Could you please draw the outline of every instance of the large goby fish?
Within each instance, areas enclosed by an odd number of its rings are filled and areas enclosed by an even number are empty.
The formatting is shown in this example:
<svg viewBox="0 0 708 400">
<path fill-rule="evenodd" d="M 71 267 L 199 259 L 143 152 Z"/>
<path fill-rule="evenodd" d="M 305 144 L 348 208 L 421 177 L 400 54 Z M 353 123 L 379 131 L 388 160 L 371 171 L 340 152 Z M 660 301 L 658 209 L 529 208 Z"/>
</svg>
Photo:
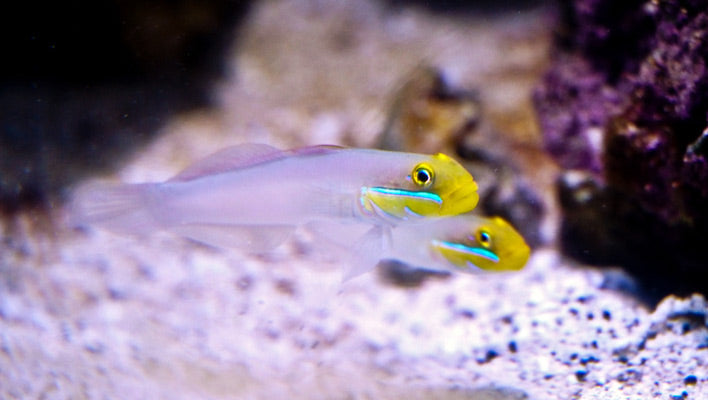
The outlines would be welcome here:
<svg viewBox="0 0 708 400">
<path fill-rule="evenodd" d="M 376 232 L 385 232 L 391 227 L 424 218 L 455 215 L 472 210 L 478 202 L 477 185 L 472 176 L 458 163 L 444 154 L 429 155 L 331 146 L 317 146 L 283 151 L 264 144 L 244 144 L 225 149 L 193 165 L 166 182 L 116 185 L 96 184 L 78 189 L 71 212 L 76 223 L 101 226 L 114 231 L 129 233 L 146 233 L 159 229 L 168 230 L 199 241 L 218 246 L 235 246 L 258 251 L 267 249 L 281 243 L 296 227 L 305 223 L 321 221 L 358 222 L 384 227 Z"/>
<path fill-rule="evenodd" d="M 482 217 L 471 215 L 461 215 L 456 217 L 429 219 L 416 224 L 402 225 L 388 232 L 380 247 L 376 248 L 366 238 L 370 231 L 364 226 L 321 225 L 311 228 L 317 239 L 334 246 L 345 258 L 344 263 L 349 264 L 345 278 L 351 278 L 369 271 L 381 260 L 392 259 L 417 267 L 446 270 L 469 273 L 511 271 L 521 270 L 530 257 L 530 249 L 522 236 L 507 221 L 500 217 Z"/>
</svg>

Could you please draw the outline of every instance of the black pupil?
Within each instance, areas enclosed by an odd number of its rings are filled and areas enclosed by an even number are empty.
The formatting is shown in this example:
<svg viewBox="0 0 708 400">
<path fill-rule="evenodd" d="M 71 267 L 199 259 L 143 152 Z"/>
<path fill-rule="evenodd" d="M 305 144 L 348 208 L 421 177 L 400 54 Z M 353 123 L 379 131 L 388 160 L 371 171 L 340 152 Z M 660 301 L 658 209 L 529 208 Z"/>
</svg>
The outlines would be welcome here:
<svg viewBox="0 0 708 400">
<path fill-rule="evenodd" d="M 418 181 L 422 183 L 426 183 L 430 180 L 430 176 L 428 172 L 427 171 L 422 169 L 417 172 L 417 177 Z"/>
<path fill-rule="evenodd" d="M 481 242 L 485 243 L 489 243 L 490 241 L 490 237 L 488 233 L 486 232 L 481 232 L 480 237 Z"/>
</svg>

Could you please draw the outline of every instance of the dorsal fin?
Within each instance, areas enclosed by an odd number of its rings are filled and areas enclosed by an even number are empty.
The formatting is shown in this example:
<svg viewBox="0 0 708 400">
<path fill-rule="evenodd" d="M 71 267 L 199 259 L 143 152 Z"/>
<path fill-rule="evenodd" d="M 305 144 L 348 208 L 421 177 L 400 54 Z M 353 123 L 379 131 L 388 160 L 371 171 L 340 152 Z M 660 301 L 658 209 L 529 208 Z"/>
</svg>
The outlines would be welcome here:
<svg viewBox="0 0 708 400">
<path fill-rule="evenodd" d="M 289 150 L 288 152 L 294 155 L 303 156 L 307 156 L 328 154 L 335 151 L 340 150 L 346 148 L 338 145 L 327 145 L 317 145 L 307 146 L 295 149 Z"/>
<path fill-rule="evenodd" d="M 225 148 L 201 160 L 196 162 L 169 180 L 172 181 L 189 181 L 203 176 L 221 173 L 252 166 L 292 156 L 310 156 L 326 154 L 342 148 L 341 146 L 331 145 L 321 145 L 309 146 L 291 150 L 284 151 L 266 144 L 248 143 Z"/>
<path fill-rule="evenodd" d="M 266 144 L 247 143 L 228 147 L 217 152 L 191 165 L 169 180 L 172 181 L 189 181 L 207 175 L 216 174 L 250 166 L 286 157 L 289 155 L 285 152 Z"/>
</svg>

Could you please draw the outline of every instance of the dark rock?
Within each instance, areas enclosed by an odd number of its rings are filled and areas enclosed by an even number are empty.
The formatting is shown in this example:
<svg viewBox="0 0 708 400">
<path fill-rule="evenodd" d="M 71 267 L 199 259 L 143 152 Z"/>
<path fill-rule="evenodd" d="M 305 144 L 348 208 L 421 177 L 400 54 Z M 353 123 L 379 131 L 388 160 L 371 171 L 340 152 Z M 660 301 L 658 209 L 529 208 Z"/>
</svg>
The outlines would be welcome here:
<svg viewBox="0 0 708 400">
<path fill-rule="evenodd" d="M 708 66 L 708 1 L 676 0 L 661 2 L 628 1 L 619 3 L 605 0 L 563 2 L 562 23 L 556 37 L 556 56 L 550 69 L 534 96 L 546 147 L 564 169 L 574 169 L 558 181 L 560 201 L 564 216 L 561 229 L 561 243 L 565 252 L 586 262 L 605 265 L 621 264 L 637 277 L 650 300 L 655 301 L 669 293 L 685 294 L 695 291 L 708 291 L 708 271 L 705 267 L 702 238 L 708 234 L 708 174 L 707 152 Z"/>
<path fill-rule="evenodd" d="M 210 84 L 223 72 L 225 59 L 221 55 L 233 36 L 233 27 L 248 6 L 249 1 L 215 0 L 204 2 L 152 0 L 148 1 L 104 1 L 64 3 L 11 2 L 3 11 L 0 39 L 4 54 L 0 75 L 0 212 L 11 213 L 25 206 L 48 207 L 60 197 L 64 188 L 78 179 L 107 170 L 138 146 L 145 143 L 172 113 L 208 104 Z"/>
<path fill-rule="evenodd" d="M 541 117 L 540 122 L 546 149 L 566 169 L 585 169 L 596 172 L 601 170 L 601 158 L 598 152 L 602 136 L 601 128 L 605 125 L 608 115 L 619 108 L 620 99 L 617 93 L 606 85 L 604 76 L 594 71 L 587 61 L 579 55 L 569 54 L 552 67 L 544 79 L 544 85 L 535 91 L 535 102 L 537 111 Z"/>
</svg>

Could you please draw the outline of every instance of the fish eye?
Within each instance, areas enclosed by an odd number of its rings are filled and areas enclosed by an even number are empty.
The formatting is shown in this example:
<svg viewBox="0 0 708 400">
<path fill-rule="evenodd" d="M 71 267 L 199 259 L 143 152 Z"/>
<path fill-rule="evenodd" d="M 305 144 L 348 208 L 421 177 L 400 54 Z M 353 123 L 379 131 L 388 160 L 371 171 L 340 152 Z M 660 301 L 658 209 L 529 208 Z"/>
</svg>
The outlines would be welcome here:
<svg viewBox="0 0 708 400">
<path fill-rule="evenodd" d="M 432 169 L 426 165 L 422 164 L 415 167 L 412 174 L 412 179 L 415 184 L 422 187 L 428 187 L 433 184 L 434 175 Z"/>
<path fill-rule="evenodd" d="M 477 240 L 482 246 L 486 247 L 490 247 L 492 242 L 492 240 L 491 235 L 485 230 L 483 229 L 477 232 Z"/>
</svg>

